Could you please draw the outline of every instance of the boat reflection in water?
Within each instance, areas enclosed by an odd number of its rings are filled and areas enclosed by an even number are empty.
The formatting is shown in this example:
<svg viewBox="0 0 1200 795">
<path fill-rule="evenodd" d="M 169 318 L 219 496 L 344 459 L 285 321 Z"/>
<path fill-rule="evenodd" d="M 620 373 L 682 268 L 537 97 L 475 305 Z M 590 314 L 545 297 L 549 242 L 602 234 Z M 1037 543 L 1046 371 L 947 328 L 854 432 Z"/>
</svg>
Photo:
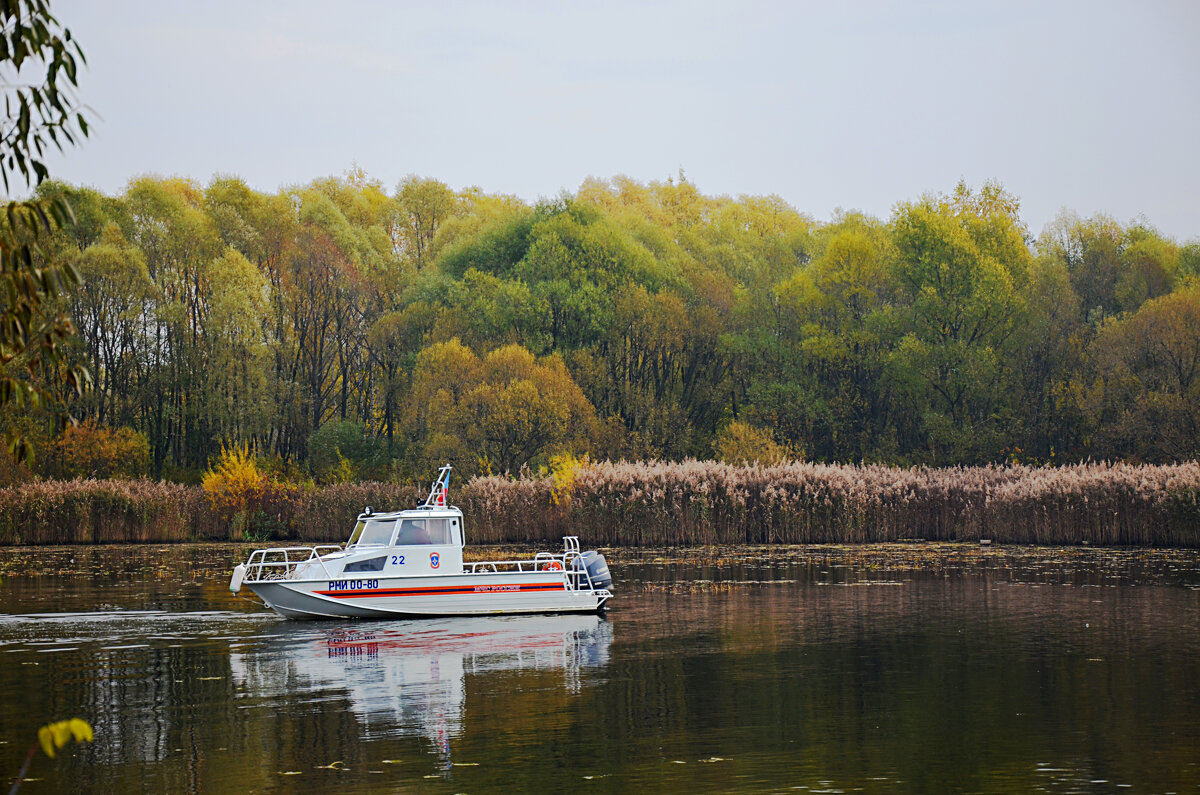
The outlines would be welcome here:
<svg viewBox="0 0 1200 795">
<path fill-rule="evenodd" d="M 583 671 L 608 665 L 613 627 L 599 615 L 558 615 L 456 618 L 346 624 L 334 629 L 316 629 L 310 624 L 282 623 L 260 637 L 265 643 L 249 649 L 231 651 L 231 672 L 235 682 L 253 697 L 295 699 L 299 693 L 310 693 L 322 701 L 330 690 L 344 691 L 364 727 L 364 739 L 391 736 L 422 736 L 433 745 L 443 771 L 451 766 L 451 739 L 462 735 L 465 709 L 465 676 L 499 671 L 562 670 L 564 691 L 578 693 Z"/>
</svg>

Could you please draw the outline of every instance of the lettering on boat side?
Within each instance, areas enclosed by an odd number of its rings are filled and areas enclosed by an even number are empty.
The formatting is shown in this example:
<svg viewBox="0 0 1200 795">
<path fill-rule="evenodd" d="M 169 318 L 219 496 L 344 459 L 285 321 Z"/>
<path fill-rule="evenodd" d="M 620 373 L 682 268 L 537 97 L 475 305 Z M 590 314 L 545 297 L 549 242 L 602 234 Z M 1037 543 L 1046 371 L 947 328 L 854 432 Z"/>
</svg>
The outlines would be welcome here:
<svg viewBox="0 0 1200 795">
<path fill-rule="evenodd" d="M 358 590 L 378 588 L 378 580 L 336 580 L 328 582 L 328 591 Z"/>
<path fill-rule="evenodd" d="M 475 593 L 506 592 L 517 592 L 521 590 L 521 585 L 479 585 L 474 588 Z"/>
</svg>

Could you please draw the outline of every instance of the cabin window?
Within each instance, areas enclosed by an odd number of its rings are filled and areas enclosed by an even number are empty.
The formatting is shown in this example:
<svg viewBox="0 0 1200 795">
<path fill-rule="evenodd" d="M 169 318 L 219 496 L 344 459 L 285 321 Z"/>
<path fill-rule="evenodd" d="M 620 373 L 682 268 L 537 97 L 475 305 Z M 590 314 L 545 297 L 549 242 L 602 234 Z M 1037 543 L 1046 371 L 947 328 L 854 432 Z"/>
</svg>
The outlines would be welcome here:
<svg viewBox="0 0 1200 795">
<path fill-rule="evenodd" d="M 351 563 L 345 566 L 343 571 L 347 573 L 352 572 L 375 572 L 382 571 L 387 560 L 387 555 Z"/>
<path fill-rule="evenodd" d="M 395 519 L 379 520 L 368 519 L 360 522 L 351 538 L 351 545 L 388 545 L 395 525 Z"/>
<path fill-rule="evenodd" d="M 399 533 L 396 541 L 396 545 L 415 545 L 430 544 L 424 525 L 424 520 L 404 519 L 401 522 Z"/>
<path fill-rule="evenodd" d="M 431 540 L 430 543 L 443 545 L 451 543 L 449 535 L 449 523 L 447 519 L 441 518 L 426 520 L 427 530 Z"/>
<path fill-rule="evenodd" d="M 396 545 L 444 545 L 449 544 L 449 528 L 447 520 L 443 518 L 425 518 L 421 519 L 402 519 Z"/>
</svg>

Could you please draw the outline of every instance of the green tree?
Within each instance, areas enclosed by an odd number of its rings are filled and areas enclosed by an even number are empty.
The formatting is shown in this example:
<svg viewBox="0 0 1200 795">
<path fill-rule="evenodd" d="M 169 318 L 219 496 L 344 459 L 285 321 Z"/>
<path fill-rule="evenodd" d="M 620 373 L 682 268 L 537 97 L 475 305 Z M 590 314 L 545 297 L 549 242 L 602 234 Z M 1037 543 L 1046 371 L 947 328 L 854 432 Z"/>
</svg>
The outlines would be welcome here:
<svg viewBox="0 0 1200 795">
<path fill-rule="evenodd" d="M 325 424 L 311 435 L 308 440 L 309 464 L 314 477 L 321 482 L 335 482 L 342 479 L 343 470 L 349 467 L 351 472 L 363 472 L 375 455 L 375 447 L 363 424 L 352 420 L 334 420 Z"/>
<path fill-rule="evenodd" d="M 143 253 L 128 241 L 115 223 L 108 223 L 98 239 L 81 253 L 79 269 L 89 289 L 78 291 L 71 299 L 72 314 L 95 374 L 95 388 L 89 391 L 83 404 L 85 412 L 102 424 L 127 425 L 135 421 L 140 379 L 143 373 L 139 363 L 144 361 L 147 353 L 143 331 L 147 320 L 147 307 L 158 303 L 157 287 L 152 283 Z"/>
<path fill-rule="evenodd" d="M 1124 236 L 1125 243 L 1121 259 L 1122 272 L 1116 286 L 1116 297 L 1121 307 L 1126 311 L 1136 311 L 1145 301 L 1168 294 L 1174 288 L 1179 270 L 1179 251 L 1177 246 L 1162 237 L 1152 229 L 1139 225 L 1128 229 Z"/>
<path fill-rule="evenodd" d="M 523 282 L 499 277 L 470 268 L 461 279 L 451 283 L 444 299 L 451 311 L 444 314 L 439 323 L 438 338 L 458 337 L 475 349 L 480 351 L 507 344 L 518 344 L 540 352 L 548 350 L 550 340 L 545 327 L 548 314 L 546 301 L 535 296 L 532 290 Z"/>
<path fill-rule="evenodd" d="M 154 472 L 159 473 L 169 464 L 196 467 L 206 464 L 214 442 L 200 393 L 207 381 L 205 332 L 212 288 L 210 265 L 223 251 L 220 238 L 203 209 L 203 194 L 198 185 L 190 180 L 143 177 L 131 183 L 124 197 L 129 211 L 125 236 L 139 248 L 156 289 L 157 300 L 148 319 L 146 333 L 152 366 L 141 384 L 140 409 L 151 443 Z"/>
<path fill-rule="evenodd" d="M 890 372 L 900 390 L 913 401 L 933 459 L 938 462 L 989 460 L 1008 444 L 1011 418 L 1005 396 L 1008 345 L 1025 312 L 1020 290 L 1027 280 L 1031 256 L 1017 212 L 1017 201 L 995 184 L 987 184 L 977 195 L 960 183 L 952 196 L 927 197 L 917 202 L 898 205 L 892 224 L 897 253 L 893 277 L 904 301 L 903 314 L 907 330 L 891 355 Z"/>
<path fill-rule="evenodd" d="M 1200 242 L 1191 242 L 1181 248 L 1179 252 L 1179 274 L 1182 279 L 1190 282 L 1200 278 Z"/>
<path fill-rule="evenodd" d="M 206 369 L 209 376 L 198 397 L 204 400 L 207 427 L 214 438 L 244 441 L 265 440 L 268 436 L 273 406 L 269 404 L 266 377 L 269 370 L 268 351 L 265 338 L 268 310 L 268 288 L 265 276 L 236 249 L 231 247 L 208 265 L 210 290 L 204 333 Z"/>
<path fill-rule="evenodd" d="M 1049 224 L 1038 241 L 1038 252 L 1062 262 L 1068 270 L 1072 288 L 1079 297 L 1084 318 L 1098 324 L 1103 318 L 1124 312 L 1136 311 L 1144 301 L 1166 294 L 1172 290 L 1181 274 L 1186 275 L 1186 258 L 1177 246 L 1147 226 L 1139 224 L 1123 227 L 1109 216 L 1099 215 L 1084 220 L 1072 213 L 1064 213 Z"/>
<path fill-rule="evenodd" d="M 62 343 L 75 332 L 66 312 L 49 309 L 51 301 L 79 283 L 79 272 L 70 261 L 45 261 L 42 248 L 45 236 L 72 222 L 71 208 L 63 198 L 36 197 L 27 201 L 7 200 L 0 230 L 0 403 L 7 411 L 24 407 L 36 409 L 54 401 L 45 381 L 50 372 L 65 367 Z M 49 175 L 43 157 L 51 145 L 60 150 L 87 135 L 89 126 L 74 97 L 79 66 L 86 62 L 82 51 L 67 29 L 50 14 L 48 0 L 4 0 L 0 5 L 0 80 L 3 84 L 6 117 L 0 130 L 0 174 L 6 194 L 13 190 L 18 174 L 26 186 L 37 186 Z M 11 424 L 6 430 L 8 448 L 19 460 L 30 456 L 34 448 Z M 66 367 L 64 380 L 78 392 L 86 383 L 89 375 L 80 367 Z"/>
<path fill-rule="evenodd" d="M 435 259 L 438 232 L 447 221 L 463 211 L 463 200 L 445 184 L 435 180 L 409 175 L 397 185 L 393 203 L 394 220 L 392 238 L 397 251 L 411 259 L 418 269 L 423 268 Z"/>
<path fill-rule="evenodd" d="M 513 268 L 523 259 L 528 251 L 532 229 L 543 213 L 538 212 L 515 200 L 493 199 L 489 201 L 477 198 L 471 204 L 471 212 L 448 220 L 444 225 L 451 229 L 446 235 L 453 238 L 439 254 L 438 261 L 439 268 L 450 276 L 460 278 L 467 270 L 472 269 L 499 276 L 511 277 Z"/>
<path fill-rule="evenodd" d="M 1028 282 L 1023 291 L 1023 301 L 1027 309 L 1023 322 L 1014 333 L 1008 355 L 1012 371 L 1016 410 L 1021 418 L 1020 434 L 1012 440 L 1012 451 L 1017 458 L 1044 461 L 1069 460 L 1069 456 L 1082 455 L 1083 419 L 1076 402 L 1069 398 L 1070 385 L 1080 372 L 1083 352 L 1091 333 L 1080 310 L 1080 299 L 1073 289 L 1066 265 L 1056 257 L 1041 254 L 1032 263 Z"/>
<path fill-rule="evenodd" d="M 381 377 L 378 387 L 381 392 L 383 432 L 387 439 L 389 457 L 395 452 L 395 431 L 399 421 L 398 404 L 411 388 L 413 369 L 419 352 L 431 342 L 431 334 L 441 312 L 440 308 L 421 301 L 414 301 L 400 310 L 385 314 L 374 323 L 368 333 L 368 347 L 374 365 L 379 368 Z"/>
<path fill-rule="evenodd" d="M 785 367 L 780 370 L 781 380 L 768 388 L 758 385 L 749 390 L 754 412 L 765 422 L 785 430 L 785 437 L 806 445 L 809 455 L 825 459 L 848 455 L 859 459 L 873 457 L 888 437 L 891 400 L 882 374 L 886 364 L 892 320 L 887 313 L 892 291 L 889 268 L 892 249 L 884 226 L 860 215 L 845 215 L 821 235 L 818 255 L 804 268 L 776 286 L 774 292 L 779 311 Z"/>
</svg>

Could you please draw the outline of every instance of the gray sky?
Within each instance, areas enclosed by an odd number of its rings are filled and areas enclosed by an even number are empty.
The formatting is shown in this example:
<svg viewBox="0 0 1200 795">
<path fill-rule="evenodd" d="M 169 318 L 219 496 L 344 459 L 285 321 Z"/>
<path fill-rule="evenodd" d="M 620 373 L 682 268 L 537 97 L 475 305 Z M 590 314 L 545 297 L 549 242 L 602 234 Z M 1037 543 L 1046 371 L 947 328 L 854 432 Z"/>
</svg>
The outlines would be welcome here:
<svg viewBox="0 0 1200 795">
<path fill-rule="evenodd" d="M 1140 216 L 1181 242 L 1200 238 L 1200 2 L 1022 2 L 624 2 L 223 2 L 54 0 L 53 11 L 81 42 L 89 62 L 79 94 L 97 114 L 92 138 L 50 163 L 53 176 L 118 194 L 138 174 L 181 175 L 206 183 L 215 174 L 235 174 L 264 192 L 344 172 L 355 163 L 390 190 L 408 173 L 532 200 L 576 189 L 587 176 L 664 180 L 681 170 L 706 194 L 775 194 L 821 221 L 841 206 L 887 218 L 896 202 L 950 189 L 961 177 L 973 186 L 994 178 L 1022 200 L 1022 214 L 1035 234 L 1065 206 L 1085 216 L 1105 211 L 1124 223 Z"/>
</svg>

